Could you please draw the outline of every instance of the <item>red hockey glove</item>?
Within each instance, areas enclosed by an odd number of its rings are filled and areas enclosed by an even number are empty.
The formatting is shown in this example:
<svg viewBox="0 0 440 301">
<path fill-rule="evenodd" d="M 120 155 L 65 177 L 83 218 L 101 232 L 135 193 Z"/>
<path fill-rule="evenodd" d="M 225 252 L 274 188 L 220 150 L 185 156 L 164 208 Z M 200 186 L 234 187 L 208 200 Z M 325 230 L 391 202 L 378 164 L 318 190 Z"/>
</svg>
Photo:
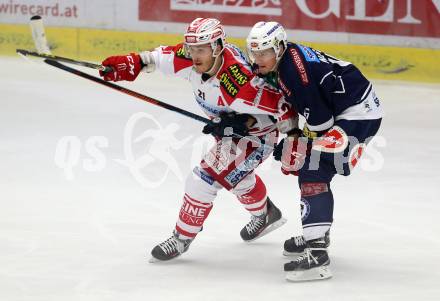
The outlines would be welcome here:
<svg viewBox="0 0 440 301">
<path fill-rule="evenodd" d="M 307 152 L 307 138 L 303 137 L 288 137 L 283 139 L 275 146 L 273 154 L 276 160 L 281 161 L 282 165 L 280 170 L 286 175 L 292 174 L 298 176 L 300 170 L 304 164 L 305 159 Z"/>
<path fill-rule="evenodd" d="M 112 56 L 105 59 L 102 63 L 103 66 L 108 66 L 110 67 L 115 71 L 111 72 L 105 73 L 103 71 L 99 71 L 100 76 L 101 76 L 107 81 L 119 81 L 123 80 L 130 81 L 134 81 L 142 69 L 143 65 L 141 58 L 139 55 L 140 54 L 132 53 L 128 55 L 118 56 Z"/>
</svg>

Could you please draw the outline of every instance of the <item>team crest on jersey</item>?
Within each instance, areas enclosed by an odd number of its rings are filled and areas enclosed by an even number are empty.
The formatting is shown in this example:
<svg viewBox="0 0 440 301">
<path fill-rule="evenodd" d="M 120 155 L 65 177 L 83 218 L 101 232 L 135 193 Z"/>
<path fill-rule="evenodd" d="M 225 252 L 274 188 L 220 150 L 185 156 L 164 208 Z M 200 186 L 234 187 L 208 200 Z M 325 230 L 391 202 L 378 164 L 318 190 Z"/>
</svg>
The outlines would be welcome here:
<svg viewBox="0 0 440 301">
<path fill-rule="evenodd" d="M 246 84 L 249 80 L 248 76 L 244 73 L 243 73 L 238 64 L 233 64 L 227 68 L 228 71 L 236 83 L 240 86 L 242 86 Z"/>
<path fill-rule="evenodd" d="M 227 94 L 231 96 L 231 97 L 235 97 L 238 93 L 239 92 L 239 88 L 234 83 L 234 82 L 226 72 L 222 72 L 219 77 L 220 85 L 223 87 Z"/>
</svg>

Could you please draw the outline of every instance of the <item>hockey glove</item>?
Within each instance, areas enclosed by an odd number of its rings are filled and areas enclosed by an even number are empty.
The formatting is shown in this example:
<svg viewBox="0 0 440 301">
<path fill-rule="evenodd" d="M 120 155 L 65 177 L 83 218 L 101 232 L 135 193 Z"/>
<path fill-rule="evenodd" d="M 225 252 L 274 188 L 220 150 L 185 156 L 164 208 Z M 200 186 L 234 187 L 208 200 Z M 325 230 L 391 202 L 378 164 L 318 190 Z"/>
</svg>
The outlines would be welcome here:
<svg viewBox="0 0 440 301">
<path fill-rule="evenodd" d="M 303 167 L 307 152 L 307 138 L 303 137 L 288 137 L 283 139 L 275 146 L 274 150 L 273 155 L 277 161 L 281 161 L 282 164 L 281 169 L 282 173 L 286 175 L 292 174 L 298 177 L 299 170 Z"/>
<path fill-rule="evenodd" d="M 143 67 L 143 63 L 139 54 L 133 53 L 128 55 L 116 56 L 112 56 L 105 59 L 102 63 L 103 66 L 111 67 L 115 71 L 104 73 L 103 71 L 99 71 L 100 76 L 101 76 L 107 81 L 120 81 L 122 80 L 131 81 L 135 80 L 138 75 Z"/>
<path fill-rule="evenodd" d="M 244 114 L 230 113 L 222 112 L 219 117 L 214 118 L 211 122 L 204 127 L 202 131 L 205 134 L 211 134 L 217 137 L 230 137 L 235 135 L 238 136 L 247 136 L 249 130 L 247 125 L 251 117 L 250 115 Z"/>
</svg>

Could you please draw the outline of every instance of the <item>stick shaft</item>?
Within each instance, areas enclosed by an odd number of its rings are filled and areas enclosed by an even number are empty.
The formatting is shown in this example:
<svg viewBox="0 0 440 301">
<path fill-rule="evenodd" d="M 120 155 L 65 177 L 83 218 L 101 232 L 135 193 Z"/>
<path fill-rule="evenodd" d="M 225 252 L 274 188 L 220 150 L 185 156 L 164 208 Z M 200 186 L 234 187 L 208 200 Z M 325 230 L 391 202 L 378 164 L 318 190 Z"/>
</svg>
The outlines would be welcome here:
<svg viewBox="0 0 440 301">
<path fill-rule="evenodd" d="M 156 99 L 139 93 L 134 91 L 115 84 L 110 82 L 108 82 L 83 72 L 62 64 L 56 61 L 50 59 L 46 59 L 45 62 L 50 65 L 59 69 L 63 70 L 81 77 L 103 85 L 123 93 L 134 97 L 149 103 L 180 114 L 190 118 L 201 122 L 207 124 L 212 122 L 208 119 L 198 115 L 180 108 L 174 106 L 160 101 Z"/>
<path fill-rule="evenodd" d="M 45 53 L 42 53 L 34 52 L 22 49 L 16 49 L 16 52 L 22 55 L 27 56 L 39 57 L 40 58 L 49 59 L 53 61 L 63 62 L 77 65 L 94 69 L 103 71 L 104 72 L 110 72 L 114 70 L 112 68 L 89 62 L 81 61 L 68 58 L 64 57 L 57 56 Z"/>
</svg>

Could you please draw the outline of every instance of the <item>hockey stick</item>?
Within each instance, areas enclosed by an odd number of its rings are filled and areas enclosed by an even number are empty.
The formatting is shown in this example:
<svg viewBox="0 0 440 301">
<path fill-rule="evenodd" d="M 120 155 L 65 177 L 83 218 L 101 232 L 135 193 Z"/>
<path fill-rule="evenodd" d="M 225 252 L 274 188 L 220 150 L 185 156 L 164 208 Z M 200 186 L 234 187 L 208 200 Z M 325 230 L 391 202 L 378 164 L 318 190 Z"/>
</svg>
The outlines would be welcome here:
<svg viewBox="0 0 440 301">
<path fill-rule="evenodd" d="M 58 62 L 48 59 L 44 59 L 45 63 L 57 68 L 63 70 L 81 77 L 103 85 L 123 93 L 134 97 L 149 103 L 166 109 L 180 114 L 201 122 L 207 124 L 213 122 L 209 119 L 185 110 L 174 106 L 167 103 L 162 102 L 156 99 L 139 93 L 134 91 L 115 84 L 110 82 L 105 81 L 101 79 L 88 74 L 81 71 L 62 64 Z"/>
<path fill-rule="evenodd" d="M 31 17 L 30 22 L 30 27 L 33 39 L 37 52 L 30 51 L 21 49 L 16 49 L 16 52 L 24 57 L 29 56 L 39 57 L 40 58 L 69 63 L 103 71 L 104 73 L 113 71 L 112 67 L 107 67 L 100 65 L 88 62 L 80 61 L 68 58 L 56 56 L 51 53 L 49 45 L 46 38 L 44 26 L 41 16 L 36 15 Z"/>
<path fill-rule="evenodd" d="M 45 59 L 44 62 L 52 66 L 84 78 L 103 85 L 123 93 L 134 97 L 149 103 L 180 114 L 190 118 L 201 122 L 207 124 L 211 124 L 214 122 L 209 119 L 196 114 L 185 110 L 175 106 L 160 101 L 154 98 L 144 95 L 132 90 L 123 87 L 110 82 L 108 82 L 78 70 L 49 59 Z M 260 138 L 255 136 L 243 136 L 236 133 L 232 133 L 233 137 L 238 138 L 243 138 L 251 142 L 256 143 L 260 146 L 269 148 L 273 150 L 273 146 L 262 142 Z"/>
<path fill-rule="evenodd" d="M 17 49 L 17 53 L 25 56 L 30 55 L 36 56 L 44 59 L 44 62 L 54 67 L 76 75 L 81 77 L 103 85 L 128 95 L 130 95 L 144 101 L 183 115 L 207 124 L 212 123 L 211 120 L 185 110 L 160 101 L 156 99 L 131 90 L 88 74 L 60 63 L 59 61 L 70 63 L 76 62 L 79 65 L 84 65 L 86 63 L 88 67 L 101 70 L 99 65 L 85 62 L 76 61 L 71 59 L 59 57 L 52 55 L 48 45 L 45 33 L 44 26 L 41 16 L 33 16 L 30 20 L 30 26 L 34 43 L 38 52 L 33 52 Z"/>
<path fill-rule="evenodd" d="M 114 70 L 110 67 L 101 65 L 89 62 L 81 61 L 76 60 L 64 57 L 57 56 L 49 54 L 30 51 L 22 49 L 16 49 L 16 52 L 24 56 L 31 56 L 45 59 L 49 59 L 53 61 L 63 62 L 81 66 L 90 68 L 103 71 L 104 73 L 111 72 Z"/>
<path fill-rule="evenodd" d="M 175 106 L 160 101 L 154 98 L 144 95 L 132 90 L 123 87 L 110 82 L 108 82 L 78 70 L 49 59 L 45 59 L 44 62 L 52 66 L 84 78 L 103 85 L 123 93 L 134 97 L 149 103 L 180 114 L 201 122 L 207 124 L 213 124 L 214 122 L 209 119 L 196 114 L 185 110 Z M 273 146 L 262 142 L 261 138 L 254 136 L 243 136 L 236 133 L 232 133 L 233 137 L 241 139 L 242 138 L 263 147 L 267 147 L 273 150 Z"/>
<path fill-rule="evenodd" d="M 61 58 L 66 62 L 71 63 L 75 62 L 80 63 L 85 63 L 100 67 L 100 65 L 84 62 L 77 61 L 52 55 L 46 39 L 44 27 L 42 19 L 40 16 L 33 16 L 30 21 L 30 25 L 34 42 L 38 52 L 30 52 L 25 50 L 17 49 L 17 53 L 24 55 L 34 53 L 39 57 L 44 58 L 44 62 L 54 67 L 76 75 L 108 87 L 147 102 L 188 117 L 206 124 L 211 124 L 214 122 L 209 119 L 161 101 L 115 84 L 96 77 L 81 71 L 62 64 L 55 59 L 57 58 Z M 233 132 L 233 136 L 237 138 L 244 138 L 254 143 L 273 149 L 274 146 L 263 143 L 257 136 L 248 137 L 250 136 L 244 137 Z M 91 68 L 98 69 L 93 67 Z"/>
<path fill-rule="evenodd" d="M 149 103 L 180 114 L 190 118 L 201 122 L 207 124 L 213 124 L 214 122 L 209 119 L 196 114 L 185 110 L 175 106 L 160 101 L 154 98 L 144 95 L 132 90 L 123 87 L 110 82 L 108 82 L 78 70 L 49 59 L 45 59 L 44 62 L 52 66 L 84 78 L 103 85 L 108 87 L 139 99 Z M 262 147 L 266 147 L 270 149 L 274 148 L 272 145 L 264 143 L 259 137 L 255 136 L 243 136 L 236 133 L 232 133 L 233 137 L 241 139 L 241 138 L 245 139 L 250 142 L 255 143 Z"/>
</svg>

